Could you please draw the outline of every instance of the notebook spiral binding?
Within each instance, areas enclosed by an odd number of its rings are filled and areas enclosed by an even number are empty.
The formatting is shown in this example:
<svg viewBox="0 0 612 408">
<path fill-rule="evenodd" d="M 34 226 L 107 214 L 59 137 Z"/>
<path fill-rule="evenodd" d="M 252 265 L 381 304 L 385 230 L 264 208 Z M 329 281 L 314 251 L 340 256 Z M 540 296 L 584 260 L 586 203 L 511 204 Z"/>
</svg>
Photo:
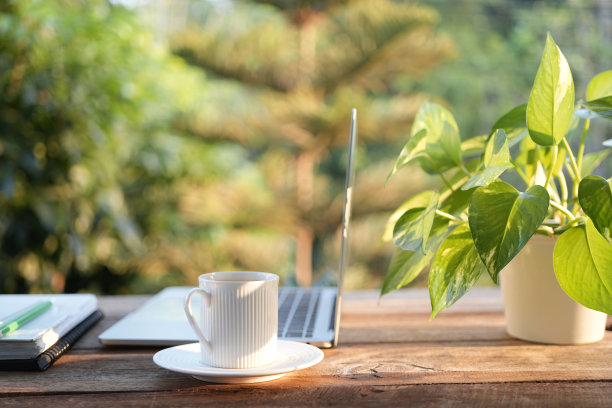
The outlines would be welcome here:
<svg viewBox="0 0 612 408">
<path fill-rule="evenodd" d="M 31 359 L 0 360 L 0 370 L 7 371 L 45 371 L 68 350 L 74 345 L 77 340 L 81 337 L 103 317 L 103 314 L 99 309 L 91 314 L 48 349 L 35 358 Z"/>
</svg>

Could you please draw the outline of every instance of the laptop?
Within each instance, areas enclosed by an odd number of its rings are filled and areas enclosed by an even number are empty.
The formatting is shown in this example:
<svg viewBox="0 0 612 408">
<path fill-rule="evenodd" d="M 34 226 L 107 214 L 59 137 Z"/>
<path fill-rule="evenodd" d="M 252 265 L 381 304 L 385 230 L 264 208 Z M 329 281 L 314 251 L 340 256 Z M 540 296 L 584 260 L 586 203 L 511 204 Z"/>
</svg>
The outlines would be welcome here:
<svg viewBox="0 0 612 408">
<path fill-rule="evenodd" d="M 351 123 L 349 140 L 344 204 L 341 231 L 341 242 L 338 272 L 337 287 L 279 287 L 278 339 L 304 342 L 323 348 L 337 347 L 340 321 L 343 282 L 348 260 L 349 228 L 352 205 L 352 197 L 355 174 L 354 162 L 357 138 L 357 111 L 353 109 L 351 115 Z M 168 287 L 157 294 L 135 311 L 129 314 L 99 335 L 101 343 L 107 345 L 141 345 L 162 346 L 183 344 L 198 341 L 183 312 L 183 300 L 192 287 Z M 199 297 L 194 297 L 193 302 L 194 317 L 199 320 Z"/>
</svg>

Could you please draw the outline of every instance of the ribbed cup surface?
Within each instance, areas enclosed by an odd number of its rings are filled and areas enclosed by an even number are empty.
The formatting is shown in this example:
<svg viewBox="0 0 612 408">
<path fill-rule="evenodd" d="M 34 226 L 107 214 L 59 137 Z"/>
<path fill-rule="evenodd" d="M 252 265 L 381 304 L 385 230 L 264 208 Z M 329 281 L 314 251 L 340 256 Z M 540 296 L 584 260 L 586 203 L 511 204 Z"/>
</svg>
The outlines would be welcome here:
<svg viewBox="0 0 612 408">
<path fill-rule="evenodd" d="M 274 362 L 277 350 L 278 288 L 278 280 L 269 281 L 231 282 L 203 282 L 204 288 L 211 296 L 210 307 L 204 300 L 201 306 L 202 328 L 205 336 L 209 339 L 212 350 L 211 355 L 201 346 L 202 362 L 208 365 L 226 368 L 250 368 L 263 366 Z"/>
</svg>

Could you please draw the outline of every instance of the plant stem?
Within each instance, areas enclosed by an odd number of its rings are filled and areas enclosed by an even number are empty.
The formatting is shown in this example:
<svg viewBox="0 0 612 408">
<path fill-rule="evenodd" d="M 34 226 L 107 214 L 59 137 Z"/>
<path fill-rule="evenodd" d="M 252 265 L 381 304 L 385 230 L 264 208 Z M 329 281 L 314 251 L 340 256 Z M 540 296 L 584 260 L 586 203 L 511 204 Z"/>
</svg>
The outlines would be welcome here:
<svg viewBox="0 0 612 408">
<path fill-rule="evenodd" d="M 550 219 L 546 220 L 546 219 L 542 222 L 542 226 L 543 225 L 551 227 L 557 227 L 561 225 L 559 221 L 555 219 Z"/>
<path fill-rule="evenodd" d="M 551 227 L 541 225 L 543 226 L 538 227 L 536 231 L 536 233 L 540 234 L 541 235 L 551 236 L 554 235 L 554 231 Z"/>
<path fill-rule="evenodd" d="M 469 177 L 464 177 L 452 185 L 452 187 L 448 190 L 447 190 L 440 194 L 440 202 L 444 201 L 447 198 L 456 190 L 462 186 L 468 179 L 469 181 Z"/>
<path fill-rule="evenodd" d="M 579 217 L 577 217 L 570 221 L 566 224 L 565 223 L 564 227 L 570 227 L 580 222 L 585 222 L 586 220 L 586 218 L 581 216 Z"/>
<path fill-rule="evenodd" d="M 435 165 L 434 161 L 430 158 L 432 157 L 427 156 L 432 167 L 439 176 L 450 191 L 453 192 L 455 191 L 452 186 L 448 180 L 443 174 Z"/>
<path fill-rule="evenodd" d="M 549 194 L 551 199 L 557 202 L 560 202 L 561 200 L 561 199 L 557 193 L 553 188 L 549 188 L 551 189 L 547 189 L 547 190 Z"/>
<path fill-rule="evenodd" d="M 544 186 L 544 188 L 547 188 L 553 175 L 553 174 L 558 156 L 558 146 L 556 145 L 552 147 L 551 151 L 552 155 L 550 167 L 548 170 L 548 172 Z"/>
<path fill-rule="evenodd" d="M 590 119 L 586 118 L 585 121 L 582 136 L 577 159 L 577 167 L 581 170 L 584 153 L 586 136 L 588 129 L 589 131 L 590 123 Z"/>
<path fill-rule="evenodd" d="M 525 183 L 528 187 L 529 185 L 529 179 L 528 179 L 526 174 L 523 172 L 521 168 L 514 163 L 511 163 L 514 165 L 514 169 L 521 178 Z"/>
<path fill-rule="evenodd" d="M 562 171 L 558 177 L 559 183 L 561 190 L 561 204 L 565 207 L 567 207 L 568 191 L 567 187 L 567 183 L 564 175 Z"/>
<path fill-rule="evenodd" d="M 459 166 L 462 171 L 469 177 L 473 176 L 472 175 L 463 164 L 460 164 Z"/>
<path fill-rule="evenodd" d="M 561 234 L 573 226 L 580 223 L 584 223 L 586 221 L 586 217 L 580 216 L 572 220 L 555 230 L 555 234 L 559 235 Z"/>
<path fill-rule="evenodd" d="M 466 221 L 456 217 L 452 215 L 447 213 L 440 210 L 436 210 L 436 214 L 442 217 L 449 219 L 449 220 L 461 223 L 465 223 Z"/>
<path fill-rule="evenodd" d="M 443 174 L 443 173 L 436 168 L 436 171 L 443 181 L 448 188 L 453 192 L 455 191 L 453 188 L 453 187 L 449 181 Z"/>
<path fill-rule="evenodd" d="M 570 199 L 568 196 L 568 201 L 566 205 L 565 203 L 566 208 L 570 209 L 571 212 L 576 212 L 577 192 L 578 191 L 574 188 L 573 188 L 572 192 L 572 196 Z M 563 164 L 565 169 L 569 175 L 571 180 L 572 180 L 574 186 L 577 184 L 575 180 L 576 180 L 576 177 L 574 173 L 574 169 L 567 161 Z"/>
<path fill-rule="evenodd" d="M 581 174 L 572 151 L 565 137 L 562 140 L 564 146 L 567 151 L 568 156 L 569 156 L 576 179 L 574 180 L 573 180 L 576 187 L 575 189 L 577 190 L 577 185 L 581 179 Z"/>
<path fill-rule="evenodd" d="M 558 203 L 552 200 L 550 200 L 550 205 L 565 214 L 570 220 L 574 220 L 575 218 L 575 216 L 568 210 L 565 207 Z"/>
<path fill-rule="evenodd" d="M 531 165 L 533 169 L 533 174 L 536 175 L 537 175 L 537 167 L 540 157 L 540 150 L 538 145 L 537 144 L 533 150 L 533 153 L 531 163 Z"/>
</svg>

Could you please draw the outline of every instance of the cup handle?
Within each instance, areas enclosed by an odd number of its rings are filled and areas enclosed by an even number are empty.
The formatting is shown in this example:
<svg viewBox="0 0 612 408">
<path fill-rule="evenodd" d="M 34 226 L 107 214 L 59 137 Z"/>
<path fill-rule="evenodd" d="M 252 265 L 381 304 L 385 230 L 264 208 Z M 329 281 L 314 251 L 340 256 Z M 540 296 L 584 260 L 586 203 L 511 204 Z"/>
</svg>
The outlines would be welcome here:
<svg viewBox="0 0 612 408">
<path fill-rule="evenodd" d="M 186 295 L 184 303 L 184 310 L 189 323 L 199 339 L 206 349 L 208 353 L 212 353 L 212 348 L 210 342 L 206 338 L 195 320 L 193 316 L 193 312 L 191 306 L 191 299 L 194 294 L 198 293 L 202 295 L 205 299 L 208 307 L 210 304 L 211 298 L 209 293 L 204 290 L 200 288 L 194 288 Z"/>
</svg>

